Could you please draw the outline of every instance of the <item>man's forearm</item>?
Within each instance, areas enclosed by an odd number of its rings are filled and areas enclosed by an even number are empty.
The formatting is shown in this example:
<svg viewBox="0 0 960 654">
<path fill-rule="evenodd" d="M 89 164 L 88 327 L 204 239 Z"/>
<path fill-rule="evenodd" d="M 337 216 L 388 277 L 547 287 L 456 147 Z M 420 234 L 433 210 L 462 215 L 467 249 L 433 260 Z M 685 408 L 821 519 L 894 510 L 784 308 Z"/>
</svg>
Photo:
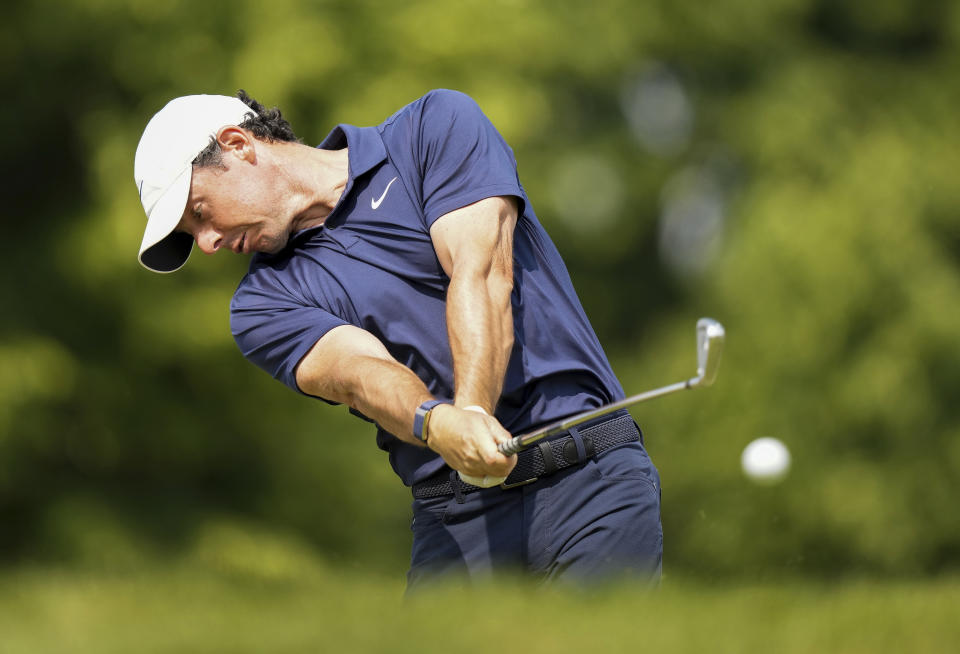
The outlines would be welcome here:
<svg viewBox="0 0 960 654">
<path fill-rule="evenodd" d="M 362 330 L 349 326 L 344 326 L 327 333 L 303 359 L 297 369 L 297 384 L 303 392 L 347 405 L 373 420 L 388 432 L 407 442 L 420 443 L 412 434 L 413 409 L 432 397 L 426 386 L 417 375 L 391 357 L 379 342 Z"/>
<path fill-rule="evenodd" d="M 512 270 L 495 269 L 483 274 L 464 274 L 453 278 L 448 289 L 447 302 L 447 324 L 454 365 L 455 385 L 455 401 L 458 406 L 479 405 L 492 414 L 501 394 L 503 381 L 513 344 L 513 323 L 510 299 L 512 288 Z"/>
<path fill-rule="evenodd" d="M 388 432 L 407 442 L 420 444 L 419 440 L 414 437 L 412 431 L 412 409 L 433 398 L 426 386 L 410 369 L 398 363 L 372 358 L 358 361 L 358 377 L 363 380 L 346 398 L 346 404 L 374 421 Z"/>
<path fill-rule="evenodd" d="M 357 367 L 354 379 L 362 379 L 344 398 L 349 405 L 375 421 L 384 429 L 407 442 L 419 445 L 423 444 L 412 433 L 413 409 L 432 397 L 427 389 L 414 373 L 401 364 L 377 358 L 364 358 L 353 362 Z M 503 457 L 495 448 L 495 444 L 511 437 L 495 419 L 468 411 L 461 411 L 449 405 L 440 405 L 433 410 L 438 413 L 430 419 L 429 430 L 424 430 L 428 439 L 426 446 L 441 455 L 448 465 L 467 474 L 506 476 L 516 460 Z"/>
<path fill-rule="evenodd" d="M 414 409 L 432 397 L 428 389 L 415 373 L 391 357 L 380 341 L 364 330 L 345 324 L 330 331 L 319 340 L 303 359 L 297 369 L 297 384 L 303 392 L 348 405 L 376 422 L 384 429 L 404 441 L 415 444 L 422 444 L 413 434 Z M 510 436 L 494 418 L 469 411 L 462 411 L 450 405 L 440 405 L 434 409 L 436 416 L 431 415 L 428 446 L 443 457 L 451 467 L 471 475 L 506 475 L 515 463 L 515 459 L 502 456 L 496 449 L 496 443 L 508 441 Z"/>
<path fill-rule="evenodd" d="M 447 327 L 454 367 L 455 401 L 458 406 L 479 405 L 492 414 L 499 399 L 513 344 L 513 320 L 511 308 L 511 296 L 513 288 L 513 233 L 518 217 L 518 207 L 515 197 L 491 197 L 449 213 L 437 220 L 430 229 L 439 261 L 451 279 L 447 291 Z"/>
</svg>

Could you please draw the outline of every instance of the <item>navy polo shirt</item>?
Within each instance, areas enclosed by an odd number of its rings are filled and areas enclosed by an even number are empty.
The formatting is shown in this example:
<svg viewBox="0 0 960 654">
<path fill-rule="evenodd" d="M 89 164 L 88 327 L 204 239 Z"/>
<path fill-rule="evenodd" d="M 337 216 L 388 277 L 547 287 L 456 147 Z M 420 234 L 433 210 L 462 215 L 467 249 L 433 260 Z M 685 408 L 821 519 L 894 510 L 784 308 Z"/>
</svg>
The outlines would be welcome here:
<svg viewBox="0 0 960 654">
<path fill-rule="evenodd" d="M 454 376 L 445 317 L 445 294 L 449 283 L 432 246 L 429 230 L 434 221 L 453 210 L 492 196 L 515 196 L 521 210 L 514 236 L 514 287 L 511 299 L 515 340 L 495 415 L 508 431 L 517 435 L 539 424 L 622 398 L 623 392 L 584 313 L 559 254 L 539 222 L 518 178 L 512 151 L 472 99 L 457 92 L 438 89 L 406 106 L 377 127 L 336 126 L 319 147 L 326 149 L 348 148 L 348 183 L 337 205 L 323 225 L 294 233 L 285 249 L 275 254 L 256 253 L 231 302 L 231 328 L 237 344 L 246 357 L 296 391 L 296 365 L 329 329 L 348 324 L 363 328 L 381 340 L 391 355 L 416 373 L 436 398 L 453 398 Z M 433 451 L 405 443 L 378 428 L 377 445 L 388 452 L 394 470 L 408 486 L 437 472 L 445 464 Z"/>
</svg>

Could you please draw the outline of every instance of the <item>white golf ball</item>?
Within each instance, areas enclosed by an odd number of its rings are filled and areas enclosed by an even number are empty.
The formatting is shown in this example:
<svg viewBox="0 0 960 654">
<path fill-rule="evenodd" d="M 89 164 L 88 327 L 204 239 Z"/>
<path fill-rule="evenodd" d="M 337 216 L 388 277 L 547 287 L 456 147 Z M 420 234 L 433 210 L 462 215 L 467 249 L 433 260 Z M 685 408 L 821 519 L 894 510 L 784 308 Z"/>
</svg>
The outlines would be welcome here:
<svg viewBox="0 0 960 654">
<path fill-rule="evenodd" d="M 789 451 L 781 441 L 772 437 L 761 437 L 749 443 L 743 451 L 741 458 L 742 469 L 747 477 L 756 482 L 763 483 L 775 483 L 781 481 L 786 475 L 789 469 L 791 460 Z"/>
</svg>

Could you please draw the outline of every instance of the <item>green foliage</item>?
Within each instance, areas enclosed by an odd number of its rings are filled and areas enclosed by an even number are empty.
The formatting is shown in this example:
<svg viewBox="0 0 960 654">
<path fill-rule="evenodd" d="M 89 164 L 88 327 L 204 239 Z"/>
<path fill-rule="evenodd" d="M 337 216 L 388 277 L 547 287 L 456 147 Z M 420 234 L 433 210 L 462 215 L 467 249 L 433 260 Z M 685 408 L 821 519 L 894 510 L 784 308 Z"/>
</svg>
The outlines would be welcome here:
<svg viewBox="0 0 960 654">
<path fill-rule="evenodd" d="M 345 574 L 305 563 L 300 554 L 294 557 L 299 574 L 282 575 L 269 544 L 263 544 L 271 572 L 264 575 L 244 566 L 242 573 L 192 564 L 148 569 L 137 574 L 101 575 L 71 571 L 27 571 L 0 577 L 0 630 L 4 634 L 3 649 L 6 654 L 165 652 L 304 652 L 329 651 L 409 653 L 449 652 L 484 653 L 510 646 L 532 654 L 585 651 L 631 653 L 648 647 L 659 652 L 845 652 L 850 653 L 953 652 L 960 633 L 955 617 L 960 587 L 955 578 L 919 583 L 863 582 L 827 587 L 812 584 L 738 585 L 721 588 L 668 579 L 661 590 L 649 593 L 619 585 L 587 593 L 556 589 L 544 590 L 510 580 L 469 588 L 442 586 L 402 603 L 402 585 L 371 575 Z"/>
<path fill-rule="evenodd" d="M 169 99 L 183 93 L 248 91 L 267 105 L 280 105 L 305 142 L 318 142 L 337 121 L 371 125 L 432 87 L 451 87 L 473 94 L 512 144 L 533 205 L 564 253 L 586 308 L 629 392 L 690 376 L 694 319 L 710 314 L 728 327 L 728 347 L 716 387 L 638 407 L 635 412 L 663 476 L 666 568 L 704 577 L 762 578 L 785 574 L 935 575 L 960 563 L 960 515 L 954 509 L 960 465 L 960 350 L 956 348 L 960 206 L 956 68 L 960 15 L 955 3 L 804 0 L 693 2 L 374 1 L 176 2 L 61 0 L 52 4 L 13 0 L 0 30 L 0 65 L 12 99 L 3 105 L 8 205 L 0 298 L 0 556 L 11 562 L 56 560 L 85 566 L 131 568 L 156 557 L 209 557 L 210 546 L 236 534 L 265 532 L 338 563 L 401 574 L 408 554 L 408 494 L 392 476 L 367 424 L 287 390 L 242 360 L 229 336 L 227 304 L 246 263 L 238 258 L 196 256 L 172 277 L 147 274 L 134 261 L 144 222 L 132 180 L 132 155 L 145 121 Z M 674 141 L 644 142 L 630 104 L 644 81 L 678 85 L 672 101 L 689 103 L 689 117 Z M 669 207 L 689 207 L 706 198 L 720 217 L 694 265 L 676 266 L 662 245 Z M 741 447 L 762 434 L 780 437 L 793 450 L 794 470 L 780 487 L 753 487 L 738 472 Z M 254 544 L 225 557 L 240 569 Z"/>
</svg>

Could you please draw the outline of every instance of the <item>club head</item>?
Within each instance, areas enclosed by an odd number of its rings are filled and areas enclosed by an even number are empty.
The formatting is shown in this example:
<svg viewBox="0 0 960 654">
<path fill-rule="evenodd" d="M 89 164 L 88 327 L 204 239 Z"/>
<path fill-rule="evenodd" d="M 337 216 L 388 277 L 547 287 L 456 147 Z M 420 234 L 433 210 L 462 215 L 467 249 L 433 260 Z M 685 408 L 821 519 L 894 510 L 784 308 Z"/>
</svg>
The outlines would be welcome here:
<svg viewBox="0 0 960 654">
<path fill-rule="evenodd" d="M 693 387 L 704 386 L 709 386 L 713 384 L 717 375 L 725 338 L 725 330 L 719 322 L 709 318 L 700 318 L 697 323 L 697 377 L 689 381 L 689 386 Z"/>
</svg>

